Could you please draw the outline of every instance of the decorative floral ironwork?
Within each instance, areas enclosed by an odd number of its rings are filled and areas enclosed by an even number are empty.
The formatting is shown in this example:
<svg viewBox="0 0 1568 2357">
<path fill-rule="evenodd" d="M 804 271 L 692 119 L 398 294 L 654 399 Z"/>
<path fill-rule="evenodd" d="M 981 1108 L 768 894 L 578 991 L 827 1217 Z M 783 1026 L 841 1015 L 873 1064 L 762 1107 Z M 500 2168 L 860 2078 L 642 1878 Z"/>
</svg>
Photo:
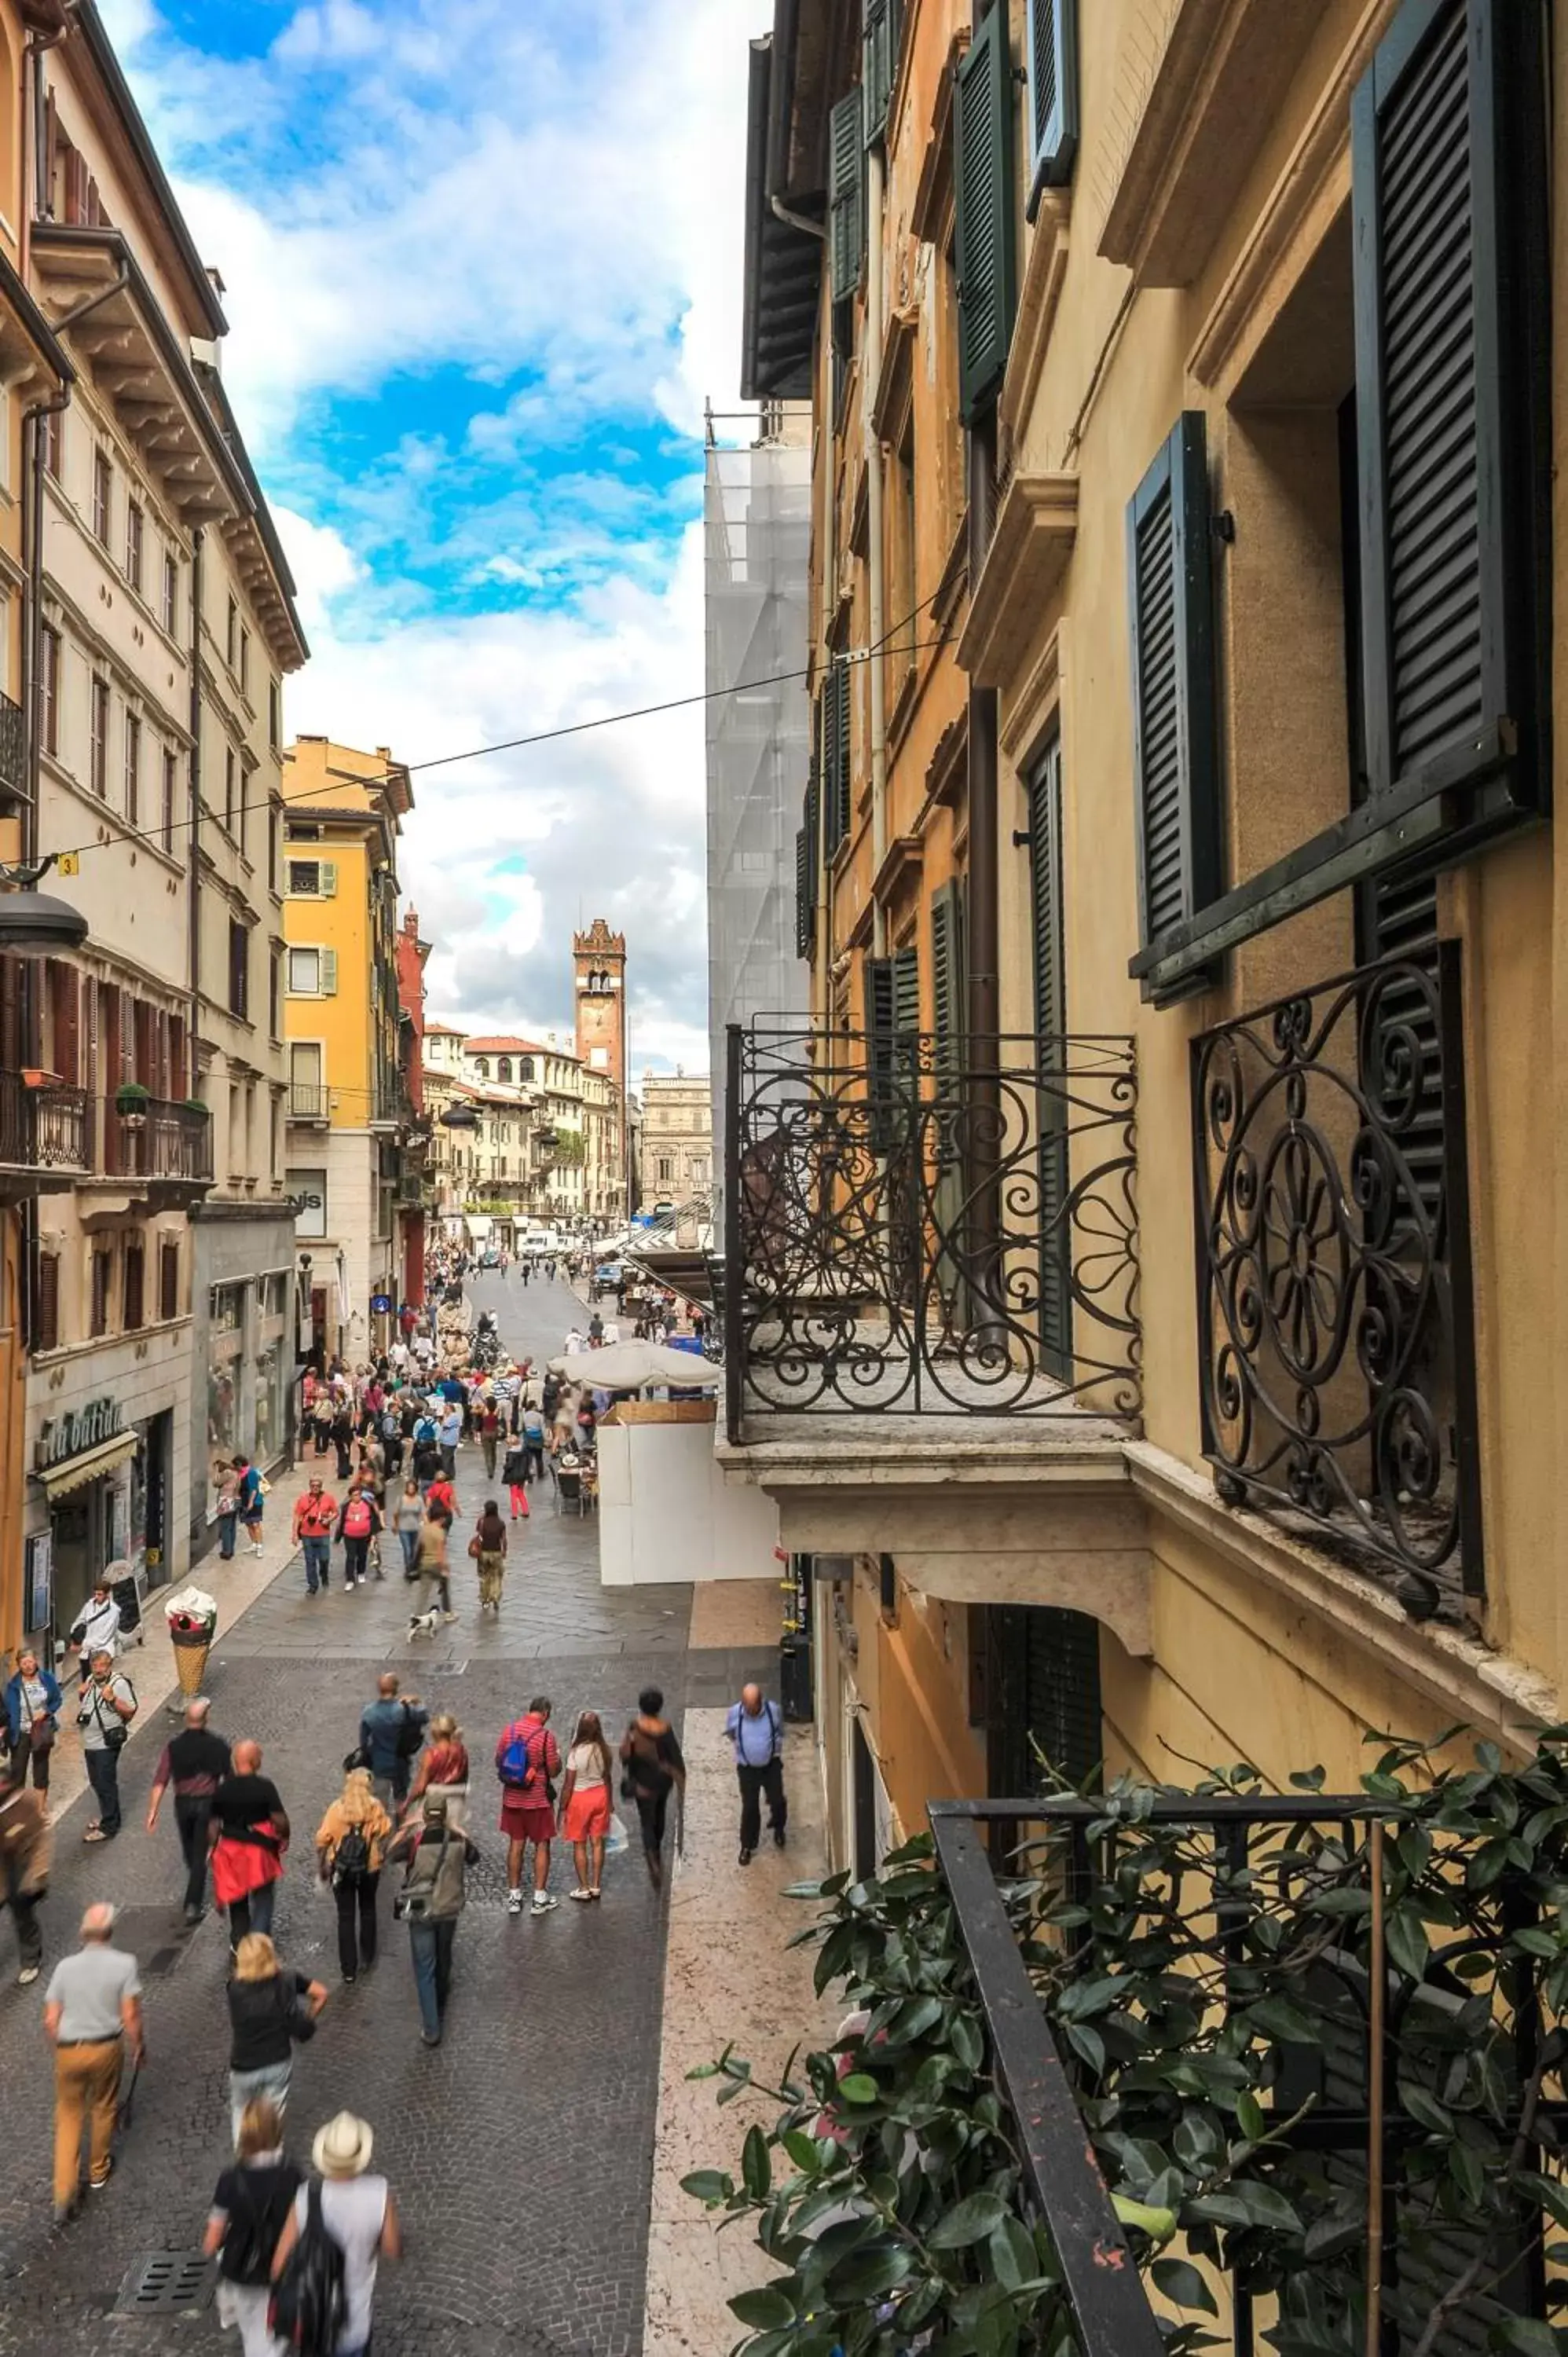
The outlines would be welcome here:
<svg viewBox="0 0 1568 2357">
<path fill-rule="evenodd" d="M 1413 1614 L 1455 1613 L 1481 1587 L 1475 1435 L 1456 945 L 1445 945 L 1439 969 L 1395 959 L 1322 985 L 1204 1035 L 1195 1044 L 1195 1136 L 1200 1224 L 1199 1309 L 1205 1445 L 1222 1499 L 1285 1510 L 1341 1536 L 1364 1567 L 1395 1575 L 1397 1593 Z"/>
<path fill-rule="evenodd" d="M 726 1145 L 725 1351 L 732 1437 L 747 1411 L 1101 1415 L 1130 1422 L 1141 1410 L 1134 1175 L 1135 1065 L 1131 1040 L 1107 1038 L 970 1042 L 963 1061 L 929 1034 L 814 1036 L 732 1028 Z"/>
</svg>

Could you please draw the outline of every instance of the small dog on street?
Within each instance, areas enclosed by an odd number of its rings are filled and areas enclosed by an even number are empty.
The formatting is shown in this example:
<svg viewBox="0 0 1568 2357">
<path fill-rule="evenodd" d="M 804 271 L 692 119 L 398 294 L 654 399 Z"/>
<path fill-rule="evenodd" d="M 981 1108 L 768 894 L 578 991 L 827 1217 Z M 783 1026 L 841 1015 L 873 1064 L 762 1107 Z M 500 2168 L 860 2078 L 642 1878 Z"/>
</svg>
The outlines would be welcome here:
<svg viewBox="0 0 1568 2357">
<path fill-rule="evenodd" d="M 441 1615 L 437 1608 L 434 1607 L 424 1612 L 411 1616 L 407 1635 L 411 1641 L 419 1636 L 434 1636 L 441 1621 Z"/>
</svg>

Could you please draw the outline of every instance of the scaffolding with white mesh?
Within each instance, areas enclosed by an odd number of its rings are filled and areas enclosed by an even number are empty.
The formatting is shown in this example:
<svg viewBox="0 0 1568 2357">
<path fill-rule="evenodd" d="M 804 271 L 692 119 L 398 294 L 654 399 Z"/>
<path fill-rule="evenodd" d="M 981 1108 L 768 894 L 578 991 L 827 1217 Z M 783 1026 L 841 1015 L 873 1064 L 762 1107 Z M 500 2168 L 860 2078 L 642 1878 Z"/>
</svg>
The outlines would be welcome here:
<svg viewBox="0 0 1568 2357">
<path fill-rule="evenodd" d="M 795 848 L 809 763 L 810 706 L 803 675 L 807 661 L 811 471 L 808 404 L 769 404 L 760 414 L 761 438 L 743 447 L 723 447 L 709 415 L 704 493 L 708 952 L 708 999 L 715 1175 L 722 1171 L 726 1026 L 762 1016 L 799 1019 L 806 1013 L 808 975 L 795 946 Z M 722 1189 L 714 1188 L 714 1210 L 722 1226 Z"/>
</svg>

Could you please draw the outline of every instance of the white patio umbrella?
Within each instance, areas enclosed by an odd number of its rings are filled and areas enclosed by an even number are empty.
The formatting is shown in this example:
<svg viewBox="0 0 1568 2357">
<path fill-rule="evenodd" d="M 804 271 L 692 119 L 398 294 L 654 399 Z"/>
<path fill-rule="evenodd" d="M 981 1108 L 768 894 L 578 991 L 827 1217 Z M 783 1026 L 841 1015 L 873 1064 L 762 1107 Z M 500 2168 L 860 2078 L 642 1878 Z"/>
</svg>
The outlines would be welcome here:
<svg viewBox="0 0 1568 2357">
<path fill-rule="evenodd" d="M 655 1383 L 688 1389 L 714 1388 L 722 1379 L 722 1370 L 697 1353 L 682 1351 L 657 1342 L 634 1339 L 597 1350 L 575 1351 L 550 1361 L 551 1370 L 570 1381 L 613 1392 L 631 1392 Z"/>
</svg>

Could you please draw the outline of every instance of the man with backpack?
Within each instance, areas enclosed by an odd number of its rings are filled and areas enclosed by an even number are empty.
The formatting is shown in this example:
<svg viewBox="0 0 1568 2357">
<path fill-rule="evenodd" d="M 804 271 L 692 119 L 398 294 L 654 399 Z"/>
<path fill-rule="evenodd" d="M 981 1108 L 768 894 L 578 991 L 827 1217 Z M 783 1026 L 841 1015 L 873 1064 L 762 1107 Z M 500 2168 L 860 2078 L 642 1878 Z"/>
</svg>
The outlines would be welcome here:
<svg viewBox="0 0 1568 2357">
<path fill-rule="evenodd" d="M 527 1713 L 503 1729 L 496 1749 L 496 1770 L 503 1789 L 499 1828 L 508 1837 L 508 1913 L 515 1917 L 522 1914 L 524 1902 L 523 1871 L 525 1849 L 533 1846 L 533 1887 L 532 1911 L 536 1918 L 554 1910 L 560 1902 L 547 1890 L 551 1846 L 555 1832 L 553 1780 L 562 1771 L 559 1748 L 547 1725 L 553 1706 L 549 1696 L 538 1695 L 531 1701 Z"/>
<path fill-rule="evenodd" d="M 383 1525 L 369 1475 L 362 1475 L 352 1484 L 344 1501 L 336 1534 L 345 1551 L 345 1587 L 350 1589 L 366 1582 L 370 1544 Z"/>
<path fill-rule="evenodd" d="M 369 2171 L 374 2136 L 368 2123 L 344 2111 L 324 2125 L 313 2140 L 312 2158 L 320 2180 L 301 2186 L 280 2235 L 271 2268 L 274 2286 L 271 2321 L 276 2339 L 296 2357 L 364 2357 L 370 2347 L 379 2259 L 402 2257 L 402 2228 L 387 2179 Z"/>
<path fill-rule="evenodd" d="M 435 1787 L 425 1792 L 417 1824 L 412 1816 L 387 1846 L 386 1862 L 405 1861 L 403 1880 L 394 1898 L 394 1914 L 408 1925 L 413 1965 L 422 2020 L 422 2041 L 431 2048 L 440 2043 L 449 1994 L 456 1923 L 466 1903 L 467 1865 L 478 1862 L 480 1853 L 449 1813 L 447 1791 Z"/>
<path fill-rule="evenodd" d="M 416 1695 L 401 1696 L 398 1674 L 387 1671 L 378 1680 L 378 1698 L 362 1712 L 360 1728 L 360 1749 L 364 1753 L 378 1796 L 390 1806 L 400 1806 L 407 1797 L 413 1760 L 423 1745 L 429 1715 Z"/>
<path fill-rule="evenodd" d="M 760 1840 L 760 1802 L 766 1794 L 775 1846 L 785 1847 L 788 1808 L 783 1781 L 783 1725 L 778 1704 L 765 1700 L 761 1686 L 748 1683 L 725 1717 L 725 1735 L 732 1741 L 741 1799 L 739 1865 L 749 1865 Z"/>
</svg>

